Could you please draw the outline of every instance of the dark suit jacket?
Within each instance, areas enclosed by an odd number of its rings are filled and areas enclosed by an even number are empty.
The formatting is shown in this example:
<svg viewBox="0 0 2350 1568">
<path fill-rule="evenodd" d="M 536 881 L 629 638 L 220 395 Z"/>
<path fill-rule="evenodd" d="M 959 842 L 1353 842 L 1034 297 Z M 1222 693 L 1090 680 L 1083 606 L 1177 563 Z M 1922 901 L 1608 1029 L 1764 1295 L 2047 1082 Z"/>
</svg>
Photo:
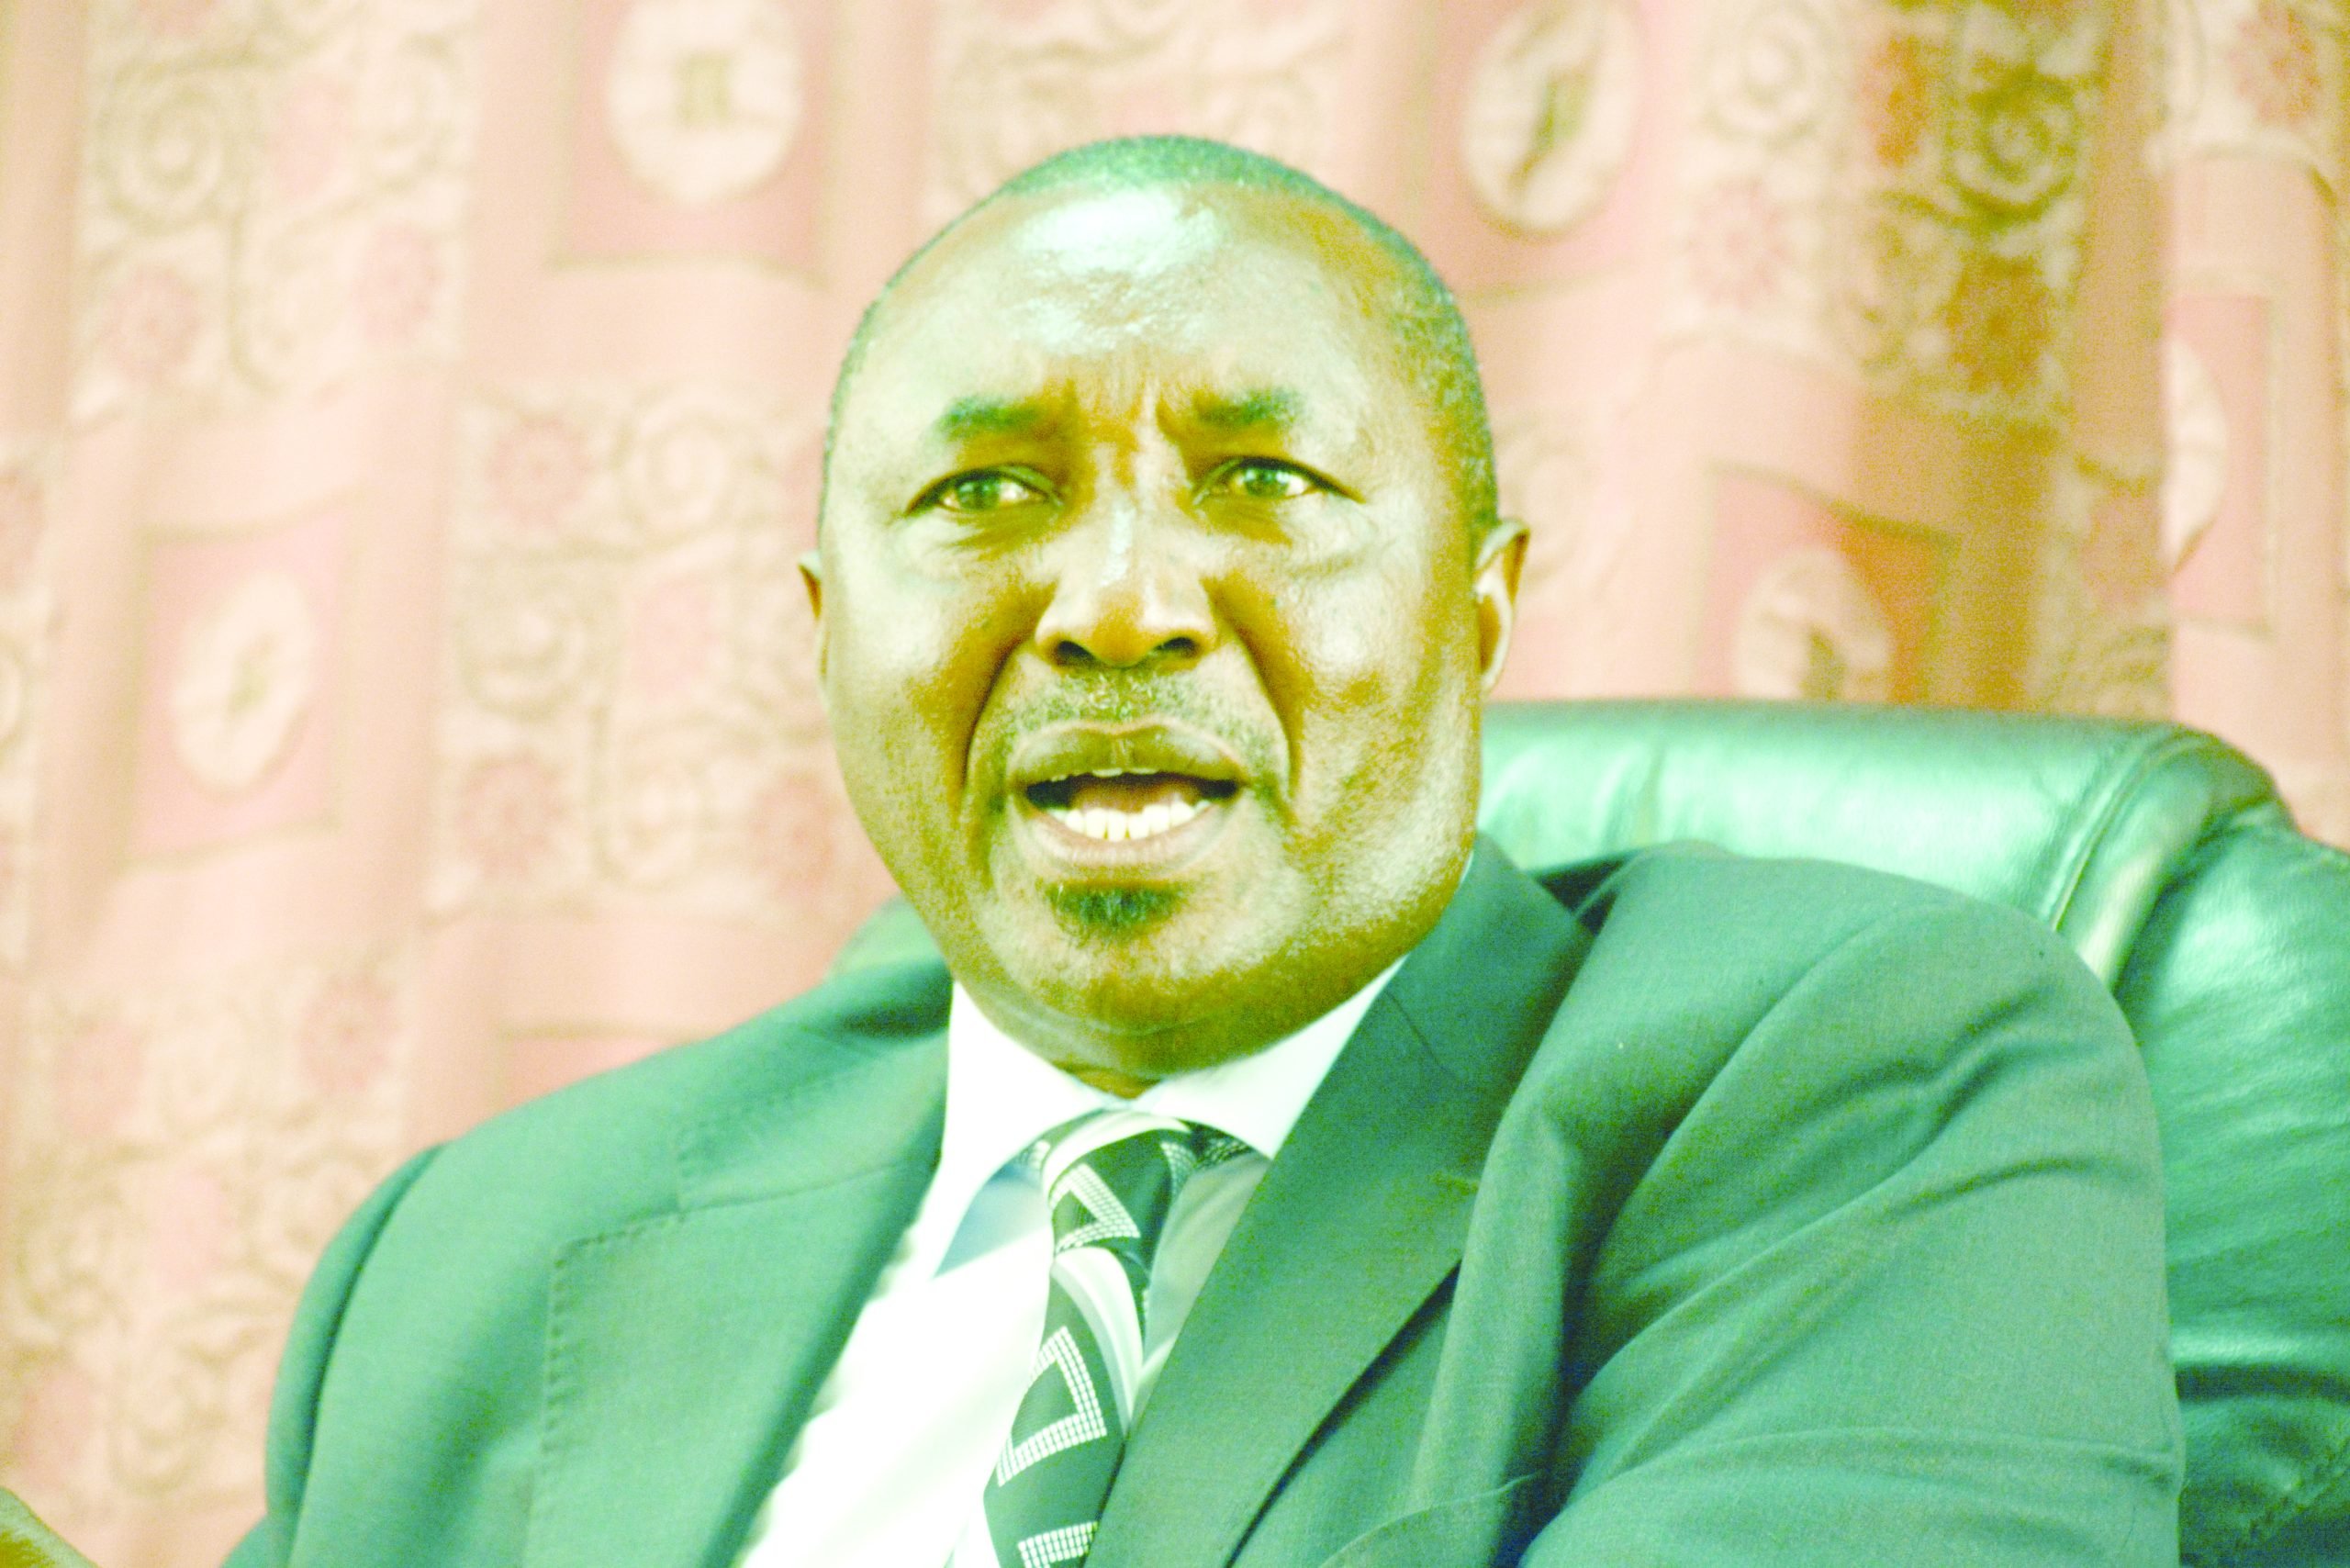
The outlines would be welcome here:
<svg viewBox="0 0 2350 1568">
<path fill-rule="evenodd" d="M 2174 1564 L 2179 1445 L 2166 1355 L 2154 1116 L 2132 1045 L 2110 1001 L 2051 935 L 2020 917 L 1909 883 L 1819 865 L 1661 852 L 1531 881 L 1486 844 L 1449 913 L 1371 1010 L 1258 1192 L 1201 1295 L 1132 1442 L 1092 1553 L 1096 1568 L 1527 1562 L 1622 1565 Z M 945 972 L 915 966 L 843 979 L 738 1030 L 533 1103 L 403 1168 L 351 1222 L 321 1263 L 293 1329 L 270 1430 L 268 1517 L 231 1560 L 236 1568 L 683 1567 L 728 1563 L 935 1162 L 944 1091 Z"/>
</svg>

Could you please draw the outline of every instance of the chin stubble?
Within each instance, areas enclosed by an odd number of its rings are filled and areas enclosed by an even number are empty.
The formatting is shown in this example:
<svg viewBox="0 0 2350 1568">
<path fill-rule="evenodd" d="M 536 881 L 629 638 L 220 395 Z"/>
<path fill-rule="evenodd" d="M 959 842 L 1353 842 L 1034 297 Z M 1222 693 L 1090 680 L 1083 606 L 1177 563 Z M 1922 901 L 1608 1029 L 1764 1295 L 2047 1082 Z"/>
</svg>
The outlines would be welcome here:
<svg viewBox="0 0 2350 1568">
<path fill-rule="evenodd" d="M 1073 888 L 1052 885 L 1046 890 L 1046 900 L 1066 929 L 1079 936 L 1114 939 L 1131 935 L 1169 915 L 1181 899 L 1178 890 L 1162 888 Z"/>
</svg>

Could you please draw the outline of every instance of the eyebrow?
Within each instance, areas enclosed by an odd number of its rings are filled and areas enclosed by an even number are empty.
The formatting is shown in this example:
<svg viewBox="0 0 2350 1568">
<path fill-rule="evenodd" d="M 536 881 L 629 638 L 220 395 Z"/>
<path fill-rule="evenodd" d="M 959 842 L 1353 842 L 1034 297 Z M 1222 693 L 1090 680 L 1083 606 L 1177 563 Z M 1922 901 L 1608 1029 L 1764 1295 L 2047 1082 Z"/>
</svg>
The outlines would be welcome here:
<svg viewBox="0 0 2350 1568">
<path fill-rule="evenodd" d="M 1203 426 L 1224 431 L 1237 431 L 1262 429 L 1287 430 L 1299 422 L 1304 402 L 1300 394 L 1288 388 L 1259 388 L 1231 397 L 1203 395 L 1192 403 L 1191 414 Z"/>
<path fill-rule="evenodd" d="M 957 398 L 936 421 L 936 432 L 950 442 L 962 442 L 986 436 L 1030 433 L 1049 420 L 1049 410 L 1038 400 L 975 396 Z"/>
</svg>

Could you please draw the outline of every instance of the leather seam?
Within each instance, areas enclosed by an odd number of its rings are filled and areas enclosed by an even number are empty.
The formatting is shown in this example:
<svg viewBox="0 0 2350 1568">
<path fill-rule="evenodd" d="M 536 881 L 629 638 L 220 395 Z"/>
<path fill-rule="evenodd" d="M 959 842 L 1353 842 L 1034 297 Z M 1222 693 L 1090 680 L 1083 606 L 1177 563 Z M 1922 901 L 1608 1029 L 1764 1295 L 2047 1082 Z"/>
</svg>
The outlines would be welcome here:
<svg viewBox="0 0 2350 1568">
<path fill-rule="evenodd" d="M 2350 1472 L 2350 1438 L 2346 1438 L 2289 1493 L 2275 1501 L 2266 1510 L 2247 1524 L 2221 1549 L 2230 1555 L 2259 1547 L 2294 1518 L 2303 1516 Z"/>
<path fill-rule="evenodd" d="M 2167 730 L 2117 763 L 2098 781 L 2098 793 L 2102 795 L 2094 816 L 2068 835 L 2065 873 L 2059 893 L 2045 923 L 2059 931 L 2071 912 L 2097 848 L 2102 845 L 2136 794 L 2138 787 L 2172 758 L 2193 750 L 2193 743 L 2180 732 Z"/>
</svg>

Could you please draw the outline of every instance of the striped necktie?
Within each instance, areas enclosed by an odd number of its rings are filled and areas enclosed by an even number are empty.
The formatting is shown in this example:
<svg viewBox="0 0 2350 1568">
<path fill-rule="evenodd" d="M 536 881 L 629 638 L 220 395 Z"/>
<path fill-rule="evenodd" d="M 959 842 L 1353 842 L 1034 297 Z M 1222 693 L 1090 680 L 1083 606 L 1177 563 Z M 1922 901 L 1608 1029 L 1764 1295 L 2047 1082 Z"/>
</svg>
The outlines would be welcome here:
<svg viewBox="0 0 2350 1568">
<path fill-rule="evenodd" d="M 1166 1218 L 1191 1175 L 1247 1151 L 1248 1145 L 1210 1128 L 1137 1112 L 1110 1109 L 1082 1115 L 1048 1132 L 1025 1155 L 1042 1180 L 1054 1233 L 1054 1255 L 1042 1338 L 1027 1388 L 982 1497 L 988 1529 L 1002 1568 L 1046 1568 L 1084 1562 L 1124 1449 L 1143 1368 L 1148 1282 Z"/>
</svg>

